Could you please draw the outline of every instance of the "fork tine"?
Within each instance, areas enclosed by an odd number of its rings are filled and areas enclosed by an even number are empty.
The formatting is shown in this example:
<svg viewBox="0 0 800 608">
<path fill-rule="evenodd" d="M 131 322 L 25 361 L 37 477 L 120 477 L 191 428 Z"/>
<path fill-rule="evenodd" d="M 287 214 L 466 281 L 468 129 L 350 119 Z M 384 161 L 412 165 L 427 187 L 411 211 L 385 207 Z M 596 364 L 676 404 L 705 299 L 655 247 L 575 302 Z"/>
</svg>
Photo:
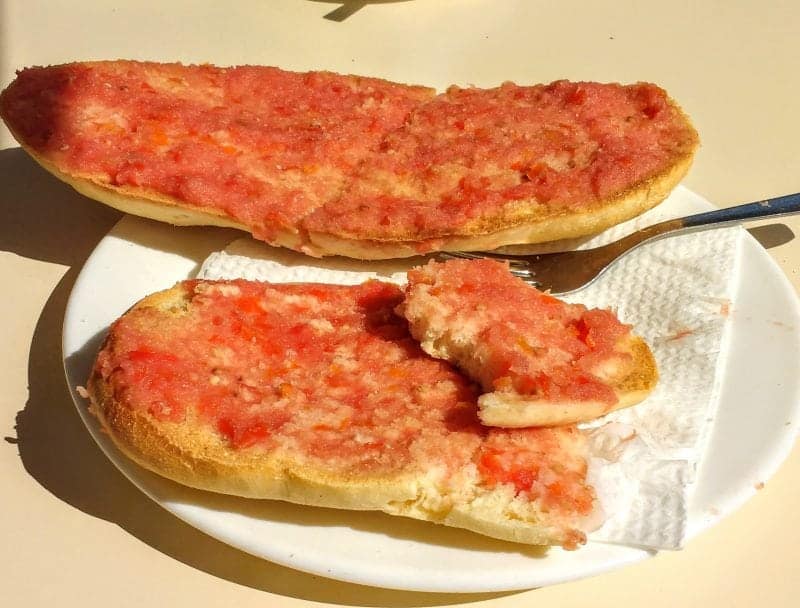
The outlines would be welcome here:
<svg viewBox="0 0 800 608">
<path fill-rule="evenodd" d="M 530 265 L 527 261 L 520 259 L 506 258 L 496 254 L 493 256 L 488 254 L 459 251 L 442 251 L 437 253 L 440 258 L 447 259 L 466 259 L 470 260 L 485 259 L 500 259 L 509 262 L 509 270 L 511 274 L 531 285 L 538 288 L 542 288 L 542 282 L 534 277 L 534 272 L 530 269 Z"/>
<path fill-rule="evenodd" d="M 485 256 L 469 252 L 455 251 L 441 251 L 436 254 L 441 257 L 453 259 L 481 259 Z"/>
<path fill-rule="evenodd" d="M 523 277 L 533 277 L 533 275 L 529 270 L 522 268 L 517 269 L 515 268 L 511 268 L 513 269 L 509 269 L 510 273 L 516 276 Z"/>
<path fill-rule="evenodd" d="M 512 275 L 522 279 L 529 283 L 534 284 L 541 284 L 541 281 L 537 279 L 533 273 L 527 270 L 520 270 L 510 269 L 510 272 Z"/>
<path fill-rule="evenodd" d="M 521 270 L 525 270 L 528 268 L 528 264 L 525 260 L 510 258 L 498 255 L 492 255 L 488 253 L 478 253 L 458 251 L 444 251 L 437 254 L 442 257 L 452 259 L 468 259 L 472 260 L 481 259 L 495 259 L 508 262 L 511 269 L 517 268 Z"/>
<path fill-rule="evenodd" d="M 512 273 L 516 277 L 520 279 L 527 284 L 537 288 L 537 289 L 544 290 L 548 289 L 548 287 L 544 286 L 542 282 L 537 280 L 530 275 L 523 275 Z"/>
</svg>

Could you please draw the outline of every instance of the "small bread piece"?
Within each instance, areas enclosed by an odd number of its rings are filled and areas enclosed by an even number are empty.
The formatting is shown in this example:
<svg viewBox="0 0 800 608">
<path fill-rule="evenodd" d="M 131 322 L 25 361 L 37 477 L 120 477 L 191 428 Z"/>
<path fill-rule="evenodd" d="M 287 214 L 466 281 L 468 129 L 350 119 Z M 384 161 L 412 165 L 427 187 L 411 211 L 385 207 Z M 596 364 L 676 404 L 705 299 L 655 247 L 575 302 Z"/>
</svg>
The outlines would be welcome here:
<svg viewBox="0 0 800 608">
<path fill-rule="evenodd" d="M 463 528 L 501 539 L 533 544 L 559 544 L 571 549 L 585 541 L 585 532 L 598 524 L 594 493 L 586 481 L 586 440 L 577 428 L 504 430 L 486 428 L 477 420 L 476 387 L 447 363 L 428 357 L 409 334 L 406 321 L 393 311 L 404 295 L 398 287 L 374 281 L 357 286 L 308 284 L 274 285 L 241 281 L 189 281 L 143 299 L 113 325 L 96 361 L 88 386 L 92 410 L 119 448 L 142 466 L 180 483 L 214 492 L 349 509 L 372 509 Z"/>
<path fill-rule="evenodd" d="M 46 169 L 82 193 L 121 210 L 172 223 L 232 226 L 249 232 L 257 239 L 317 256 L 338 255 L 367 259 L 404 257 L 435 250 L 486 250 L 509 244 L 549 242 L 593 234 L 636 215 L 662 201 L 689 169 L 699 139 L 681 109 L 657 86 L 646 83 L 629 85 L 558 81 L 549 85 L 519 86 L 510 83 L 491 89 L 453 87 L 438 97 L 432 89 L 328 72 L 293 73 L 270 67 L 242 66 L 229 68 L 123 61 L 77 63 L 22 70 L 0 97 L 0 114 L 21 145 Z"/>
<path fill-rule="evenodd" d="M 655 361 L 647 345 L 609 311 L 566 303 L 536 289 L 510 274 L 507 264 L 487 259 L 433 262 L 409 272 L 405 300 L 398 310 L 409 320 L 411 333 L 432 356 L 452 362 L 481 384 L 485 392 L 477 399 L 483 424 L 504 427 L 548 426 L 575 423 L 594 419 L 611 411 L 632 405 L 644 399 L 654 388 L 658 377 Z"/>
</svg>

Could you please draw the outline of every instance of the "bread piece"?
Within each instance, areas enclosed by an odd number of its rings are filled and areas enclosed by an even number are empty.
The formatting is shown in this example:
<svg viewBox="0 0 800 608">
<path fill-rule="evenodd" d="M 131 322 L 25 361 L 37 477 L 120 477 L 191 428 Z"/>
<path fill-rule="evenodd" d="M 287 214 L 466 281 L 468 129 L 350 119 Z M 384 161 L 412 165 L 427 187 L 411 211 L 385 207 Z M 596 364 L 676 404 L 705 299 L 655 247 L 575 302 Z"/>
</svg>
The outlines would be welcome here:
<svg viewBox="0 0 800 608">
<path fill-rule="evenodd" d="M 687 172 L 699 139 L 688 119 L 662 89 L 647 83 L 629 85 L 565 82 L 523 87 L 508 83 L 494 89 L 452 88 L 435 98 L 432 89 L 322 72 L 294 73 L 266 67 L 225 68 L 117 61 L 72 64 L 23 70 L 0 97 L 0 113 L 22 146 L 47 169 L 83 193 L 121 210 L 174 223 L 234 226 L 250 232 L 258 239 L 318 256 L 336 254 L 365 259 L 403 257 L 436 250 L 486 250 L 509 244 L 549 242 L 597 233 L 660 203 Z"/>
<path fill-rule="evenodd" d="M 487 250 L 510 244 L 547 242 L 594 234 L 639 214 L 662 201 L 687 172 L 698 142 L 697 134 L 680 108 L 657 86 L 645 83 L 629 85 L 558 81 L 547 85 L 519 86 L 509 82 L 495 89 L 450 88 L 447 92 L 416 107 L 403 127 L 387 134 L 378 153 L 366 157 L 340 198 L 316 209 L 304 222 L 312 242 L 321 250 L 366 258 L 373 249 L 378 256 L 407 255 L 436 250 Z"/>
<path fill-rule="evenodd" d="M 647 345 L 609 311 L 568 304 L 540 291 L 510 274 L 507 264 L 487 259 L 434 262 L 410 272 L 405 301 L 399 308 L 409 321 L 412 334 L 428 354 L 454 363 L 482 386 L 484 393 L 478 398 L 479 416 L 484 424 L 503 427 L 547 426 L 583 422 L 641 401 L 654 389 L 658 376 L 655 361 Z"/>
<path fill-rule="evenodd" d="M 303 504 L 352 509 L 372 509 L 464 528 L 501 539 L 533 544 L 559 544 L 572 549 L 585 540 L 585 532 L 599 522 L 593 490 L 586 482 L 586 441 L 577 428 L 504 430 L 484 428 L 477 419 L 474 386 L 447 364 L 428 357 L 409 336 L 406 321 L 392 312 L 403 297 L 399 287 L 372 281 L 359 286 L 273 285 L 248 282 L 188 281 L 144 299 L 114 323 L 96 361 L 88 386 L 92 411 L 121 450 L 144 467 L 173 480 L 197 488 L 247 497 L 279 499 Z"/>
<path fill-rule="evenodd" d="M 337 196 L 361 159 L 377 147 L 384 133 L 401 125 L 413 107 L 434 94 L 429 88 L 391 83 L 380 79 L 320 72 L 297 73 L 264 66 L 215 67 L 128 61 L 77 63 L 22 70 L 1 96 L 0 112 L 15 137 L 42 166 L 83 193 L 120 210 L 173 223 L 238 227 L 271 244 L 302 250 L 307 246 L 301 223 L 307 213 Z"/>
</svg>

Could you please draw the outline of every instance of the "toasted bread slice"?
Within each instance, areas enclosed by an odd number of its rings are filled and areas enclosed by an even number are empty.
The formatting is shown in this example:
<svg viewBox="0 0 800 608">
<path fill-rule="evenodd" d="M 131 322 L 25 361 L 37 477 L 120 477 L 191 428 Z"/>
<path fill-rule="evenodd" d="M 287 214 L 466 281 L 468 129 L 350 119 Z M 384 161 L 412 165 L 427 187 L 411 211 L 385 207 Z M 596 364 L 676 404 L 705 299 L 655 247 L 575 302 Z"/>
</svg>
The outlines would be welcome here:
<svg viewBox="0 0 800 608">
<path fill-rule="evenodd" d="M 23 69 L 0 97 L 0 114 L 23 147 L 45 168 L 86 195 L 126 212 L 178 224 L 220 225 L 240 228 L 269 243 L 301 250 L 307 245 L 301 220 L 316 207 L 337 196 L 361 159 L 378 147 L 384 133 L 401 125 L 412 108 L 435 93 L 429 88 L 391 83 L 380 79 L 320 72 L 297 73 L 264 66 L 215 67 L 128 61 L 102 61 Z"/>
<path fill-rule="evenodd" d="M 406 321 L 393 312 L 403 296 L 399 287 L 372 281 L 356 287 L 312 284 L 274 285 L 246 282 L 188 281 L 144 299 L 114 323 L 96 361 L 88 386 L 92 411 L 122 451 L 138 463 L 163 476 L 196 488 L 254 498 L 279 499 L 303 504 L 352 509 L 372 509 L 463 528 L 498 538 L 529 544 L 559 544 L 572 549 L 585 540 L 585 531 L 598 523 L 594 492 L 586 481 L 586 441 L 577 428 L 501 430 L 484 427 L 478 420 L 475 387 L 448 364 L 425 355 L 408 333 Z"/>
<path fill-rule="evenodd" d="M 687 172 L 699 141 L 687 117 L 662 89 L 647 83 L 630 85 L 564 82 L 522 87 L 509 83 L 494 89 L 451 89 L 435 98 L 432 89 L 322 72 L 294 73 L 266 67 L 224 68 L 116 61 L 72 64 L 23 70 L 0 97 L 0 113 L 21 145 L 48 170 L 83 193 L 123 211 L 173 223 L 233 226 L 250 232 L 258 239 L 318 256 L 336 254 L 365 259 L 404 257 L 435 250 L 481 250 L 512 244 L 549 242 L 593 234 L 638 214 L 662 201 Z"/>
<path fill-rule="evenodd" d="M 387 134 L 378 153 L 367 156 L 340 198 L 316 209 L 304 223 L 313 244 L 327 251 L 365 256 L 374 247 L 382 255 L 440 250 L 486 250 L 509 244 L 549 242 L 592 234 L 639 214 L 662 201 L 687 172 L 698 142 L 697 134 L 680 108 L 657 86 L 645 83 L 626 85 L 560 81 L 548 85 L 520 86 L 509 83 L 495 89 L 453 88 L 414 109 L 403 127 Z"/>
<path fill-rule="evenodd" d="M 656 385 L 658 375 L 654 358 L 649 348 L 610 312 L 563 302 L 536 289 L 510 274 L 506 264 L 490 260 L 454 260 L 441 263 L 434 262 L 410 272 L 405 300 L 399 309 L 409 320 L 411 332 L 428 354 L 454 363 L 482 385 L 484 393 L 477 399 L 483 424 L 505 427 L 549 426 L 588 421 L 614 410 L 630 406 L 643 400 Z"/>
</svg>

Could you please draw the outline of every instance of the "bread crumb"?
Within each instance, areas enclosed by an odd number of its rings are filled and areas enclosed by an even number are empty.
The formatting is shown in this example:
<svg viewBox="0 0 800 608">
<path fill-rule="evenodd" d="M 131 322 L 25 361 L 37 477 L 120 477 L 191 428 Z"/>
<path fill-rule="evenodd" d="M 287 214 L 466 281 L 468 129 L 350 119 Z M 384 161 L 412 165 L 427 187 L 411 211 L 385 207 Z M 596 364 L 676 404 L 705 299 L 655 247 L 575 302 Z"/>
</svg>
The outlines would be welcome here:
<svg viewBox="0 0 800 608">
<path fill-rule="evenodd" d="M 679 330 L 672 335 L 665 338 L 666 343 L 667 342 L 680 340 L 695 333 L 693 329 L 688 328 L 684 328 Z"/>
</svg>

